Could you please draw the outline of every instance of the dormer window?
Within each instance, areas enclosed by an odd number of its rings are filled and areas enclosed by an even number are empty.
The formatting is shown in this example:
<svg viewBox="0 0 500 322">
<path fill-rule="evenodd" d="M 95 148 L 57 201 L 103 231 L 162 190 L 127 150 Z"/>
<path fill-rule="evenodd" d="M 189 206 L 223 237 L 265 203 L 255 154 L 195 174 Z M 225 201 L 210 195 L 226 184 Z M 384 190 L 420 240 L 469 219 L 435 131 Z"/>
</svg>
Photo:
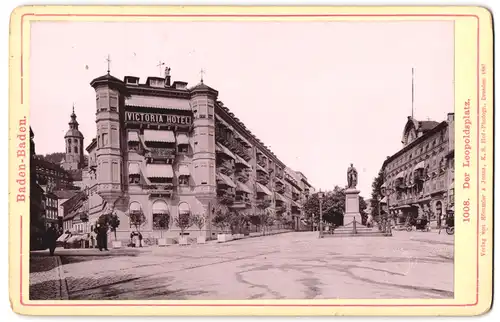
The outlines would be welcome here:
<svg viewBox="0 0 500 322">
<path fill-rule="evenodd" d="M 139 78 L 137 77 L 130 76 L 126 76 L 125 79 L 125 83 L 128 85 L 137 85 L 135 86 L 139 85 Z"/>
</svg>

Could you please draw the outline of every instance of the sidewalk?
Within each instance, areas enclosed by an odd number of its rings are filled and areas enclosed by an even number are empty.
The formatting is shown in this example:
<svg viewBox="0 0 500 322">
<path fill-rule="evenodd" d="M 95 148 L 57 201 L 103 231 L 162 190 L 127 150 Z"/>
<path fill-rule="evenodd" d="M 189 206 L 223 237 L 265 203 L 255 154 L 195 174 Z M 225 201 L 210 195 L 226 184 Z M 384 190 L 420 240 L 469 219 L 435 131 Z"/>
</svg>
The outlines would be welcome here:
<svg viewBox="0 0 500 322">
<path fill-rule="evenodd" d="M 139 254 L 140 252 L 139 248 L 124 248 L 114 249 L 110 248 L 109 251 L 99 251 L 99 249 L 93 248 L 82 248 L 70 249 L 58 248 L 54 251 L 56 256 L 118 256 L 116 255 L 125 256 L 134 256 Z M 38 251 L 31 251 L 30 254 L 31 258 L 38 257 L 42 257 L 49 256 L 49 250 L 40 250 Z"/>
<path fill-rule="evenodd" d="M 38 256 L 32 257 L 31 255 L 30 260 L 30 279 L 29 277 L 30 288 L 29 292 L 30 300 L 43 300 L 47 299 L 64 300 L 68 300 L 68 295 L 66 282 L 62 268 L 62 264 L 60 258 L 57 256 L 50 256 L 44 257 Z"/>
</svg>

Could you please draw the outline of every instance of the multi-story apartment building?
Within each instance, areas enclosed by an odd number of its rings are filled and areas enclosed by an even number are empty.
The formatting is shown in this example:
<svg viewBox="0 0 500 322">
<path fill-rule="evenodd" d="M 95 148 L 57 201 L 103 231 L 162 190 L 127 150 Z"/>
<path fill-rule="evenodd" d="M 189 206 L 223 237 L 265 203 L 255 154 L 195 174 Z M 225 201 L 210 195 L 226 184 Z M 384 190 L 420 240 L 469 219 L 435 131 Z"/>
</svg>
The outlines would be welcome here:
<svg viewBox="0 0 500 322">
<path fill-rule="evenodd" d="M 389 196 L 383 199 L 389 209 L 389 213 L 396 216 L 400 224 L 410 217 L 426 217 L 438 224 L 445 213 L 454 212 L 454 113 L 449 113 L 446 120 L 440 123 L 433 121 L 418 121 L 409 117 L 404 129 L 402 141 L 403 145 L 401 150 L 385 160 L 383 167 L 385 181 L 383 185 L 389 192 Z"/>
<path fill-rule="evenodd" d="M 126 76 L 123 81 L 108 74 L 92 80 L 91 85 L 96 91 L 96 114 L 97 136 L 86 149 L 89 153 L 88 164 L 82 176 L 88 190 L 89 228 L 104 213 L 113 211 L 120 219 L 117 235 L 119 239 L 128 239 L 132 229 L 129 214 L 143 214 L 146 219 L 139 229 L 145 238 L 172 237 L 180 235 L 175 220 L 180 214 L 198 214 L 206 216 L 206 223 L 201 232 L 209 237 L 217 233 L 211 220 L 216 208 L 221 205 L 234 212 L 256 213 L 268 208 L 279 214 L 292 218 L 300 216 L 302 193 L 310 185 L 305 178 L 293 179 L 297 174 L 291 170 L 242 123 L 218 98 L 218 92 L 202 82 L 192 88 L 187 88 L 187 83 L 180 81 L 171 82 L 170 69 L 166 68 L 165 78 L 148 77 L 145 83 L 140 83 L 138 77 Z M 159 218 L 167 214 L 169 219 L 167 229 L 159 227 Z M 185 232 L 196 237 L 199 229 L 192 227 Z"/>
</svg>

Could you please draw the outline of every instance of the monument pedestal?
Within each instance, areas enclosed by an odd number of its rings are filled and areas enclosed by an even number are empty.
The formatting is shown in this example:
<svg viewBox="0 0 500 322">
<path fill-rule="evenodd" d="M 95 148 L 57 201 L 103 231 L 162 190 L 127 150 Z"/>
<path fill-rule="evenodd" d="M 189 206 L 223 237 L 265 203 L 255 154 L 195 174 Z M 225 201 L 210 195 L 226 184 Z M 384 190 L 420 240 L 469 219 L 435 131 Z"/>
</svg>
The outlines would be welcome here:
<svg viewBox="0 0 500 322">
<path fill-rule="evenodd" d="M 362 220 L 361 215 L 359 209 L 359 196 L 360 190 L 349 188 L 345 190 L 346 199 L 345 206 L 344 224 L 349 223 L 356 221 L 356 225 L 362 225 Z"/>
</svg>

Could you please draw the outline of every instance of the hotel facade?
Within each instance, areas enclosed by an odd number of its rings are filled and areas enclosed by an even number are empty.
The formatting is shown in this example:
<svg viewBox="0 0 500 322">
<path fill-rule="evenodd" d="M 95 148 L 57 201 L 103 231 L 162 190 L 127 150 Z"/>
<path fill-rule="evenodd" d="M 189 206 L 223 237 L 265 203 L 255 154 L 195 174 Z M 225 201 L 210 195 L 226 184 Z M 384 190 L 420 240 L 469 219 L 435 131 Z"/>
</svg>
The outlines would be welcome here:
<svg viewBox="0 0 500 322">
<path fill-rule="evenodd" d="M 446 120 L 441 122 L 429 121 L 419 121 L 409 116 L 405 125 L 402 138 L 403 148 L 393 155 L 387 158 L 383 165 L 384 181 L 383 186 L 388 192 L 381 202 L 392 217 L 396 219 L 398 224 L 402 224 L 412 218 L 427 218 L 432 223 L 439 225 L 443 216 L 454 214 L 454 113 L 449 113 Z"/>
<path fill-rule="evenodd" d="M 192 227 L 185 232 L 194 238 L 200 234 L 210 237 L 216 235 L 217 229 L 212 222 L 215 211 L 220 208 L 252 215 L 267 208 L 299 230 L 303 203 L 314 190 L 304 175 L 289 168 L 246 127 L 218 98 L 218 92 L 202 82 L 192 88 L 187 88 L 187 83 L 179 81 L 171 82 L 170 69 L 166 68 L 164 78 L 148 77 L 145 83 L 140 83 L 139 77 L 127 76 L 123 80 L 113 77 L 110 73 L 92 80 L 91 85 L 96 91 L 96 123 L 97 135 L 87 147 L 88 165 L 83 171 L 82 177 L 86 204 L 64 216 L 73 220 L 81 217 L 87 224 L 76 223 L 79 231 L 90 231 L 102 214 L 114 212 L 121 221 L 116 233 L 119 240 L 128 239 L 133 229 L 129 217 L 131 213 L 142 213 L 147 220 L 138 228 L 146 240 L 163 237 L 179 237 L 180 230 L 175 223 L 175 218 L 182 214 L 204 215 L 206 219 L 203 229 Z M 160 221 L 167 215 L 169 219 L 166 228 L 161 228 Z M 83 160 L 79 155 L 73 155 L 72 160 Z"/>
</svg>

